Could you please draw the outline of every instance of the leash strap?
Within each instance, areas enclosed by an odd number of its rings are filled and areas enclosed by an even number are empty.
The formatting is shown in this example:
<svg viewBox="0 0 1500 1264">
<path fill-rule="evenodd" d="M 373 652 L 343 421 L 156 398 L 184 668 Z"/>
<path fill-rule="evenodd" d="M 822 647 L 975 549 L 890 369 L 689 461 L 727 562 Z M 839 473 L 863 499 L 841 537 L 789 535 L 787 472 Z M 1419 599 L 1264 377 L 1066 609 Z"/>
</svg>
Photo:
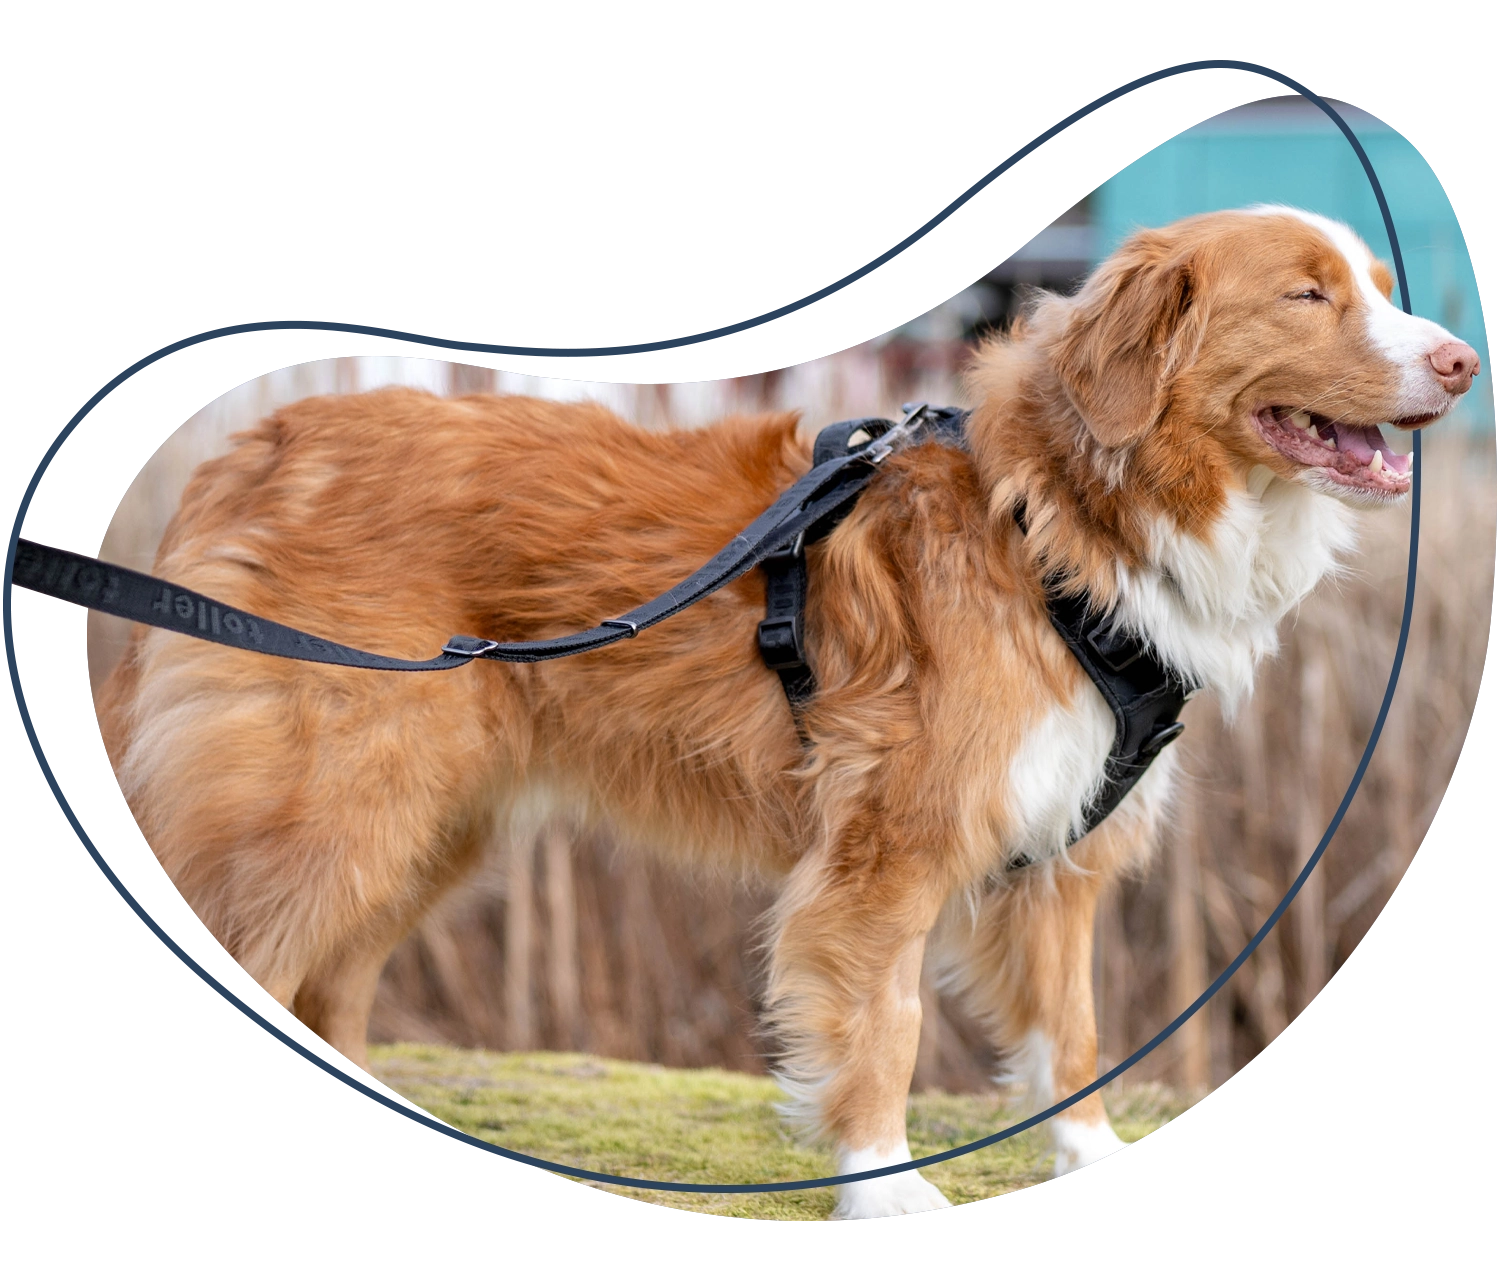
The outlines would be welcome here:
<svg viewBox="0 0 1500 1264">
<path fill-rule="evenodd" d="M 542 662 L 585 652 L 629 638 L 697 603 L 820 526 L 839 519 L 893 449 L 928 421 L 928 409 L 920 404 L 873 442 L 814 467 L 701 568 L 663 594 L 594 628 L 553 639 L 505 643 L 467 635 L 454 635 L 434 659 L 410 660 L 370 653 L 288 627 L 155 577 L 24 539 L 19 541 L 12 576 L 16 584 L 84 607 L 220 644 L 286 658 L 357 668 L 398 671 L 448 670 L 478 658 L 515 662 Z"/>
<path fill-rule="evenodd" d="M 384 670 L 409 671 L 445 670 L 463 665 L 471 657 L 459 650 L 446 650 L 431 660 L 408 660 L 367 653 L 251 614 L 190 590 L 128 569 L 23 539 L 19 541 L 12 579 L 17 585 L 95 610 L 224 645 L 286 658 Z"/>
</svg>

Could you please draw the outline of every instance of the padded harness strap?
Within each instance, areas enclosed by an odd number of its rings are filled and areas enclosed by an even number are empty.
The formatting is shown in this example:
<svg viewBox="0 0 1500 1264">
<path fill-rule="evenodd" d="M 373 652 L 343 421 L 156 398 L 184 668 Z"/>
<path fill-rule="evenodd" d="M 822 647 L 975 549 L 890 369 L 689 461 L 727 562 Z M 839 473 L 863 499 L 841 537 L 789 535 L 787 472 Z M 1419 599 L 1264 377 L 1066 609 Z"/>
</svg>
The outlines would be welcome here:
<svg viewBox="0 0 1500 1264">
<path fill-rule="evenodd" d="M 804 616 L 808 587 L 805 547 L 833 530 L 854 507 L 852 498 L 837 511 L 761 563 L 767 586 L 767 613 L 758 630 L 758 646 L 765 665 L 778 674 L 800 735 L 806 739 L 802 721 L 803 711 L 817 693 L 816 676 L 806 657 L 804 642 Z M 859 418 L 830 425 L 819 432 L 814 445 L 813 468 L 865 452 L 896 424 L 885 418 Z M 952 407 L 924 410 L 923 431 L 934 437 L 962 444 L 967 411 Z M 909 418 L 917 416 L 921 406 L 909 404 L 903 407 Z"/>
<path fill-rule="evenodd" d="M 1071 846 L 1109 816 L 1142 777 L 1160 752 L 1185 730 L 1178 717 L 1185 702 L 1199 687 L 1161 663 L 1149 641 L 1118 628 L 1111 613 L 1093 607 L 1085 594 L 1062 595 L 1060 576 L 1051 575 L 1044 581 L 1048 618 L 1106 701 L 1114 717 L 1117 731 L 1105 765 L 1105 779 L 1097 795 L 1084 807 L 1082 831 L 1071 831 L 1066 845 Z M 1024 535 L 1027 530 L 1026 507 L 1019 502 L 1014 509 L 1015 521 Z M 1022 855 L 1010 862 L 1010 870 L 1033 864 L 1035 857 Z"/>
</svg>

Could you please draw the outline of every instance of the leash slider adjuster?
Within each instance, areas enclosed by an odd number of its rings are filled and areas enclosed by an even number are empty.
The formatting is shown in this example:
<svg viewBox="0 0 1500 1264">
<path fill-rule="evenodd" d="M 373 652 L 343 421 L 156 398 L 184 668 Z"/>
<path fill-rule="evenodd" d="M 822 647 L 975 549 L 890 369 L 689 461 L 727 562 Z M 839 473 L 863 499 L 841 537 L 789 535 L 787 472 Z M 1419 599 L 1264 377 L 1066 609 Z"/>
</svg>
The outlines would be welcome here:
<svg viewBox="0 0 1500 1264">
<path fill-rule="evenodd" d="M 500 643 L 492 640 L 464 635 L 454 635 L 443 648 L 444 653 L 473 658 L 481 657 L 498 647 Z"/>
</svg>

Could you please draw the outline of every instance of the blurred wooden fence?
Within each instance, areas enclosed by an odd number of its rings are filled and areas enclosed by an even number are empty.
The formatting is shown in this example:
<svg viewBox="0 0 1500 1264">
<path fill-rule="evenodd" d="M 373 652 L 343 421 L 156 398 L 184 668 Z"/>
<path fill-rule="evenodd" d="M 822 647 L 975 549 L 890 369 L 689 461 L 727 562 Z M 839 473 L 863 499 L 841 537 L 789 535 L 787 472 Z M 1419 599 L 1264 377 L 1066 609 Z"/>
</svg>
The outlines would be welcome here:
<svg viewBox="0 0 1500 1264">
<path fill-rule="evenodd" d="M 642 856 L 618 852 L 608 838 L 550 833 L 497 849 L 477 879 L 434 912 L 392 955 L 378 994 L 371 1036 L 507 1048 L 570 1048 L 668 1064 L 763 1069 L 766 1051 L 758 1034 L 756 924 L 769 893 L 671 871 Z M 1095 968 L 1103 1065 L 1122 1059 L 1191 1001 L 1247 941 L 1279 899 L 1321 835 L 1357 765 L 1383 695 L 1402 613 L 1409 519 L 1403 510 L 1366 517 L 1363 549 L 1345 579 L 1318 592 L 1285 628 L 1284 653 L 1262 671 L 1254 700 L 1226 727 L 1206 695 L 1188 705 L 1187 790 L 1155 865 L 1106 900 L 1099 915 Z M 1433 814 L 1463 741 L 1482 669 L 1494 566 L 1495 460 L 1494 442 L 1452 423 L 1428 436 L 1417 600 L 1402 681 L 1366 780 L 1329 852 L 1285 920 L 1216 1000 L 1131 1075 L 1198 1089 L 1221 1082 L 1257 1053 L 1302 1008 L 1358 943 L 1400 878 Z M 800 407 L 812 423 L 893 410 L 902 399 L 955 400 L 959 345 L 892 337 L 790 370 L 733 381 L 664 387 L 567 384 L 424 360 L 344 360 L 297 366 L 249 383 L 202 411 L 161 449 L 131 487 L 103 545 L 103 556 L 146 569 L 190 469 L 223 447 L 228 435 L 296 397 L 402 381 L 444 393 L 489 390 L 600 398 L 643 424 L 696 423 L 735 409 Z M 984 1086 L 994 1067 L 979 1035 L 953 1005 L 928 996 L 917 1083 L 967 1091 Z M 94 616 L 89 667 L 97 683 L 117 656 L 122 629 Z"/>
</svg>

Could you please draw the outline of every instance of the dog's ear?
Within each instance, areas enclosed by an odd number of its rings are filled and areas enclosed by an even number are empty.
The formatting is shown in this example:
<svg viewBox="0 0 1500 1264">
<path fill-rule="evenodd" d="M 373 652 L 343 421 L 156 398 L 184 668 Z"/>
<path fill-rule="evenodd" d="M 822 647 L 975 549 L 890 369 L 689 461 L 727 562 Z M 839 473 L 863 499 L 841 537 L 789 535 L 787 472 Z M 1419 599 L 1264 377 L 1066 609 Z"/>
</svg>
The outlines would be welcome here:
<svg viewBox="0 0 1500 1264">
<path fill-rule="evenodd" d="M 1063 330 L 1050 349 L 1050 360 L 1068 396 L 1095 438 L 1106 447 L 1120 447 L 1139 438 L 1165 411 L 1172 377 L 1183 367 L 1181 335 L 1194 302 L 1192 263 L 1178 252 L 1164 233 L 1142 232 L 1131 237 L 1119 251 L 1098 268 L 1072 302 Z"/>
</svg>

